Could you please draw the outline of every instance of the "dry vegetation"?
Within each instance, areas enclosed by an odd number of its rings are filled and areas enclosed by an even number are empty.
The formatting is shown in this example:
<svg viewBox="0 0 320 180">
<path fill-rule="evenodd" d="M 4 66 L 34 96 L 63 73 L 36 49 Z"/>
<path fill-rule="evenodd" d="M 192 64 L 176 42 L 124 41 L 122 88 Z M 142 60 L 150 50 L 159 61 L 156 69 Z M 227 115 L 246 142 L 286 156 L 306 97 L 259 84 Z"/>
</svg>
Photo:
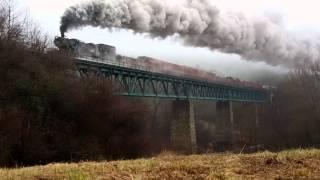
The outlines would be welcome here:
<svg viewBox="0 0 320 180">
<path fill-rule="evenodd" d="M 103 179 L 304 179 L 320 179 L 320 150 L 312 149 L 308 150 L 291 150 L 278 153 L 265 152 L 253 154 L 218 154 L 200 155 L 184 156 L 167 153 L 162 154 L 154 158 L 133 160 L 105 162 L 84 162 L 76 164 L 50 164 L 45 166 L 41 166 L 13 169 L 0 169 L 0 176 L 4 179 L 37 179 L 41 180 L 48 179 Z"/>
</svg>

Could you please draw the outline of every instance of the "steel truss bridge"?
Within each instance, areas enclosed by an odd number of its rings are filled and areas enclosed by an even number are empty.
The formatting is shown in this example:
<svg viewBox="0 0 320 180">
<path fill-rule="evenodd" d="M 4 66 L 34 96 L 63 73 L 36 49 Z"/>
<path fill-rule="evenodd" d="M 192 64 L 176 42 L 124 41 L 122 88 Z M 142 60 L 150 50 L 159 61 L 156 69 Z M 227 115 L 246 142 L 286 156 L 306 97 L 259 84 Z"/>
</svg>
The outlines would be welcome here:
<svg viewBox="0 0 320 180">
<path fill-rule="evenodd" d="M 118 84 L 117 93 L 124 96 L 143 97 L 165 98 L 174 99 L 184 99 L 226 101 L 255 102 L 261 103 L 269 101 L 269 93 L 267 90 L 244 87 L 231 86 L 188 78 L 152 72 L 138 68 L 131 68 L 119 65 L 94 61 L 88 59 L 78 58 L 73 58 L 74 61 L 77 66 L 78 70 L 81 75 L 86 75 L 90 72 L 108 79 L 114 84 Z"/>
</svg>

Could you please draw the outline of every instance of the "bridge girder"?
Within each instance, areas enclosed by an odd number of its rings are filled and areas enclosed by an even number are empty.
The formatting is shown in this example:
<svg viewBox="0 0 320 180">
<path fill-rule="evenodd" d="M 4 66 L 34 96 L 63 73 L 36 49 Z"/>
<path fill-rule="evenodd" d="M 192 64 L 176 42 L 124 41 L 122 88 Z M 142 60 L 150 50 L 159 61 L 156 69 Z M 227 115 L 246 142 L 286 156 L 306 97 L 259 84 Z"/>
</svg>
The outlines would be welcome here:
<svg viewBox="0 0 320 180">
<path fill-rule="evenodd" d="M 267 90 L 242 87 L 236 87 L 219 84 L 203 81 L 168 75 L 124 67 L 91 61 L 87 61 L 75 59 L 74 61 L 76 64 L 81 75 L 85 76 L 90 72 L 98 76 L 102 76 L 110 80 L 113 85 L 117 85 L 117 94 L 125 96 L 144 97 L 165 98 L 176 99 L 205 100 L 228 101 L 258 102 L 267 102 L 269 98 Z"/>
</svg>

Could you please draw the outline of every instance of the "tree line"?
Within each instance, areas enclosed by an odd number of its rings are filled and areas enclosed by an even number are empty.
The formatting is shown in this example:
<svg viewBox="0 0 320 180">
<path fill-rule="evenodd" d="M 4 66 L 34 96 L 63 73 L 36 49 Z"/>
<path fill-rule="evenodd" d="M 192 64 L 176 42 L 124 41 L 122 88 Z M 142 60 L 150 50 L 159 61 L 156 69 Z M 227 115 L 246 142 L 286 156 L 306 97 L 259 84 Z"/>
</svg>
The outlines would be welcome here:
<svg viewBox="0 0 320 180">
<path fill-rule="evenodd" d="M 39 164 L 55 161 L 71 161 L 97 159 L 132 158 L 143 154 L 147 142 L 145 134 L 146 119 L 147 113 L 144 103 L 134 102 L 113 95 L 111 86 L 109 81 L 90 75 L 86 77 L 79 76 L 70 58 L 65 54 L 56 50 L 47 51 L 48 43 L 48 37 L 44 34 L 26 17 L 17 16 L 16 10 L 12 1 L 1 1 L 0 8 L 0 166 Z"/>
</svg>

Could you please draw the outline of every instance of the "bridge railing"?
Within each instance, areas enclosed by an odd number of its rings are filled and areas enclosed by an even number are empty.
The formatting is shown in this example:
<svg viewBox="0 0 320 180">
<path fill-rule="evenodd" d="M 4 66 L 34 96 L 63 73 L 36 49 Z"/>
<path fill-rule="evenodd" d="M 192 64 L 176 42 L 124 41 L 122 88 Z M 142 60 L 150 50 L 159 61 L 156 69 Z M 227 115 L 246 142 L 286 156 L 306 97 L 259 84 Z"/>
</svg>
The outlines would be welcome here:
<svg viewBox="0 0 320 180">
<path fill-rule="evenodd" d="M 126 63 L 115 63 L 110 62 L 116 66 L 83 58 L 74 58 L 75 62 L 78 68 L 80 75 L 86 75 L 88 72 L 95 73 L 109 79 L 111 82 L 115 82 L 115 86 L 118 92 L 117 94 L 125 96 L 142 97 L 155 97 L 160 98 L 183 99 L 213 100 L 231 101 L 254 102 L 260 103 L 269 101 L 267 90 L 244 87 L 237 87 L 214 83 L 198 80 L 164 74 L 149 72 L 120 66 L 126 66 Z"/>
<path fill-rule="evenodd" d="M 90 57 L 84 57 L 76 56 L 73 58 L 85 61 L 96 62 L 100 63 L 105 64 L 122 67 L 139 70 L 148 72 L 159 73 L 159 71 L 157 71 L 157 67 L 154 67 L 142 65 L 139 64 L 139 61 L 131 62 L 130 63 L 130 58 L 126 59 L 127 58 L 120 60 L 114 59 L 116 60 L 110 59 L 98 59 Z M 219 77 L 215 77 L 217 78 L 213 80 L 209 80 L 203 79 L 199 77 L 189 76 L 185 71 L 185 74 L 182 75 L 183 77 L 190 78 L 195 80 L 206 81 L 206 82 L 222 84 L 228 86 L 232 86 L 234 87 L 241 86 L 249 88 L 261 89 L 265 89 L 264 88 L 260 88 L 254 87 L 249 85 L 249 86 L 244 84 L 240 85 L 236 83 L 230 84 L 230 82 L 226 81 L 226 79 Z M 174 76 L 177 76 L 173 73 L 167 73 Z"/>
<path fill-rule="evenodd" d="M 129 68 L 131 68 L 144 71 L 152 72 L 152 70 L 151 69 L 141 65 L 132 63 L 128 63 L 121 61 L 114 60 L 108 59 L 98 60 L 94 58 L 90 57 L 81 57 L 77 56 L 79 57 L 73 57 L 76 59 L 88 61 L 95 62 L 103 63 L 105 64 L 117 66 Z"/>
</svg>

